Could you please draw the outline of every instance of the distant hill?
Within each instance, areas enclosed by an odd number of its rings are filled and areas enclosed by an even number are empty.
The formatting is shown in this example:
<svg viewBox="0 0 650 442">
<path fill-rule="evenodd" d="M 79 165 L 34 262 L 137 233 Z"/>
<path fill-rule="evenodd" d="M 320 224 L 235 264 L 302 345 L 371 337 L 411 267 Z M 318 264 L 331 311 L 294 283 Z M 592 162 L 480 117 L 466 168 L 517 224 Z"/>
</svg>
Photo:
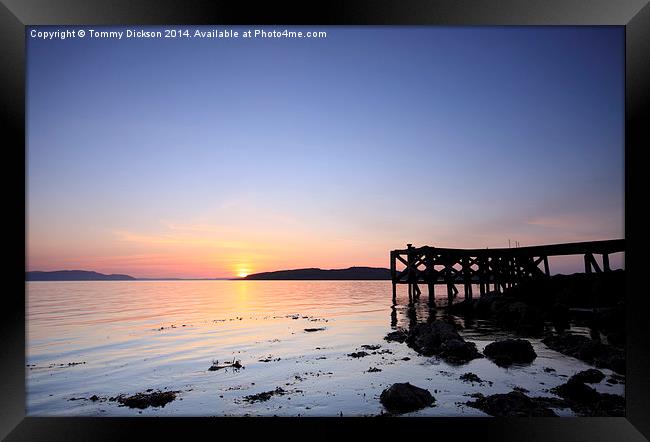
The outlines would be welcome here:
<svg viewBox="0 0 650 442">
<path fill-rule="evenodd" d="M 391 280 L 390 270 L 386 268 L 358 267 L 351 267 L 346 269 L 337 269 L 325 270 L 317 268 L 312 268 L 276 271 L 252 274 L 245 277 L 246 280 Z"/>
<path fill-rule="evenodd" d="M 135 280 L 137 279 L 129 275 L 115 274 L 108 275 L 92 271 L 74 270 L 62 270 L 60 271 L 30 271 L 26 272 L 26 281 L 112 281 Z"/>
</svg>

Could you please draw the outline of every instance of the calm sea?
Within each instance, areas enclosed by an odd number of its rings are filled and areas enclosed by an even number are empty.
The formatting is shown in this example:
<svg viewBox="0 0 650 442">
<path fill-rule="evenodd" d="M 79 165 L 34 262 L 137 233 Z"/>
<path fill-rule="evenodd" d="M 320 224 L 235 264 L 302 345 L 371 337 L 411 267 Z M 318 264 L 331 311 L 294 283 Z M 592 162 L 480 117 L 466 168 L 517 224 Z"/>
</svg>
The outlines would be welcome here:
<svg viewBox="0 0 650 442">
<path fill-rule="evenodd" d="M 434 358 L 420 356 L 404 344 L 384 342 L 383 337 L 397 327 L 407 328 L 413 320 L 425 320 L 430 313 L 424 292 L 420 304 L 408 310 L 405 289 L 399 293 L 397 307 L 392 306 L 390 281 L 122 281 L 118 282 L 27 282 L 27 350 L 27 415 L 55 415 L 130 416 L 149 415 L 222 416 L 226 415 L 349 416 L 376 415 L 384 411 L 378 397 L 383 389 L 396 382 L 409 382 L 433 392 L 437 405 L 409 415 L 480 416 L 484 413 L 464 405 L 471 393 L 506 393 L 516 386 L 528 389 L 531 396 L 552 396 L 547 390 L 566 381 L 566 377 L 590 366 L 555 352 L 531 339 L 538 357 L 531 365 L 501 368 L 484 358 L 456 367 Z M 178 391 L 177 399 L 163 407 L 140 410 L 122 406 L 104 398 L 145 392 L 149 389 Z M 463 337 L 476 343 L 480 350 L 502 334 L 485 321 L 464 324 Z M 278 388 L 286 393 L 253 403 L 245 397 Z M 222 362 L 239 360 L 244 368 L 209 371 L 214 361 Z M 473 384 L 460 381 L 458 376 L 471 371 L 489 383 Z M 603 385 L 596 386 L 599 391 L 623 394 L 623 385 Z M 356 359 L 348 354 L 364 350 L 363 345 L 381 346 Z M 436 298 L 446 299 L 446 289 L 441 286 Z M 562 415 L 572 415 L 571 410 L 555 410 Z"/>
</svg>

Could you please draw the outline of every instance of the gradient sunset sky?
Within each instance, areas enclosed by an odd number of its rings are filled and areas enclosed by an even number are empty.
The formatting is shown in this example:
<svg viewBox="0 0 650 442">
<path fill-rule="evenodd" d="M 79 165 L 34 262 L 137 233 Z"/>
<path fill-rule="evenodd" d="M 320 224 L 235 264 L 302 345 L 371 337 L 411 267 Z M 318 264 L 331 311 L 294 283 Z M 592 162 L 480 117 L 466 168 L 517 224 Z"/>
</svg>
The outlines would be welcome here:
<svg viewBox="0 0 650 442">
<path fill-rule="evenodd" d="M 266 39 L 42 40 L 27 38 L 27 270 L 83 269 L 145 277 L 231 277 L 241 273 L 308 267 L 389 266 L 389 250 L 410 244 L 446 247 L 508 247 L 508 239 L 527 245 L 620 238 L 624 237 L 624 29 L 620 27 L 438 27 L 311 27 L 328 32 L 326 39 Z"/>
</svg>

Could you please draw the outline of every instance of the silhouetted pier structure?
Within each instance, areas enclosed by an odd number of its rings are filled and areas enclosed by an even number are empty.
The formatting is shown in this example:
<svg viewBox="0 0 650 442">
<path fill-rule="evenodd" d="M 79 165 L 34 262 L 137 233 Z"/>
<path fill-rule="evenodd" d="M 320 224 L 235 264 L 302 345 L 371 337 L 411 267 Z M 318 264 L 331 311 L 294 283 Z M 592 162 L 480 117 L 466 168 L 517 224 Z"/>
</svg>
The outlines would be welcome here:
<svg viewBox="0 0 650 442">
<path fill-rule="evenodd" d="M 472 284 L 478 284 L 481 296 L 490 291 L 502 292 L 506 289 L 527 280 L 550 277 L 549 256 L 584 255 L 585 273 L 610 272 L 609 254 L 625 252 L 625 239 L 609 240 L 509 248 L 483 249 L 464 249 L 438 248 L 429 246 L 417 247 L 408 244 L 406 249 L 391 251 L 391 274 L 393 293 L 393 303 L 396 299 L 396 284 L 408 284 L 409 301 L 420 297 L 421 291 L 418 284 L 427 284 L 430 304 L 434 302 L 434 289 L 436 284 L 446 284 L 449 306 L 458 292 L 455 284 L 464 285 L 465 299 L 472 299 Z M 595 258 L 600 255 L 602 267 Z"/>
</svg>

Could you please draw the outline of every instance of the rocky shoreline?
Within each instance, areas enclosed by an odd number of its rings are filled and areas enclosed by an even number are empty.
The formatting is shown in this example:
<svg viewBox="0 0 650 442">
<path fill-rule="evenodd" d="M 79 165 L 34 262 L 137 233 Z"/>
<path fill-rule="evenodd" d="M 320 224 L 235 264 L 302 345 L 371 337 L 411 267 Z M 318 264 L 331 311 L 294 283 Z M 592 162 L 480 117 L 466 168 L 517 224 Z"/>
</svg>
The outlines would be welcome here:
<svg viewBox="0 0 650 442">
<path fill-rule="evenodd" d="M 509 330 L 520 336 L 540 338 L 542 343 L 551 349 L 599 368 L 607 368 L 621 375 L 625 374 L 623 298 L 624 270 L 594 275 L 560 275 L 544 280 L 527 283 L 509 289 L 502 293 L 491 292 L 477 299 L 465 300 L 447 307 L 446 312 L 466 318 L 490 318 L 504 330 Z M 624 416 L 625 397 L 606 393 L 600 393 L 586 383 L 600 383 L 606 376 L 598 370 L 590 369 L 571 376 L 567 382 L 550 390 L 558 398 L 530 397 L 516 389 L 508 393 L 488 396 L 477 394 L 476 399 L 465 404 L 495 416 L 556 416 L 550 407 L 569 408 L 580 416 Z M 485 356 L 500 367 L 531 363 L 537 356 L 529 340 L 518 338 L 501 339 L 488 344 L 481 355 L 473 343 L 466 342 L 459 334 L 453 321 L 430 320 L 425 323 L 416 323 L 407 331 L 394 331 L 385 336 L 386 341 L 403 342 L 424 356 L 437 356 L 449 363 L 461 364 Z M 591 329 L 591 337 L 571 333 L 571 309 L 591 313 L 586 323 Z M 477 375 L 469 373 L 460 378 L 464 381 L 482 381 Z M 609 386 L 624 380 L 613 376 L 606 380 Z M 554 332 L 547 329 L 548 322 L 552 324 Z M 607 344 L 601 341 L 604 334 Z"/>
</svg>

